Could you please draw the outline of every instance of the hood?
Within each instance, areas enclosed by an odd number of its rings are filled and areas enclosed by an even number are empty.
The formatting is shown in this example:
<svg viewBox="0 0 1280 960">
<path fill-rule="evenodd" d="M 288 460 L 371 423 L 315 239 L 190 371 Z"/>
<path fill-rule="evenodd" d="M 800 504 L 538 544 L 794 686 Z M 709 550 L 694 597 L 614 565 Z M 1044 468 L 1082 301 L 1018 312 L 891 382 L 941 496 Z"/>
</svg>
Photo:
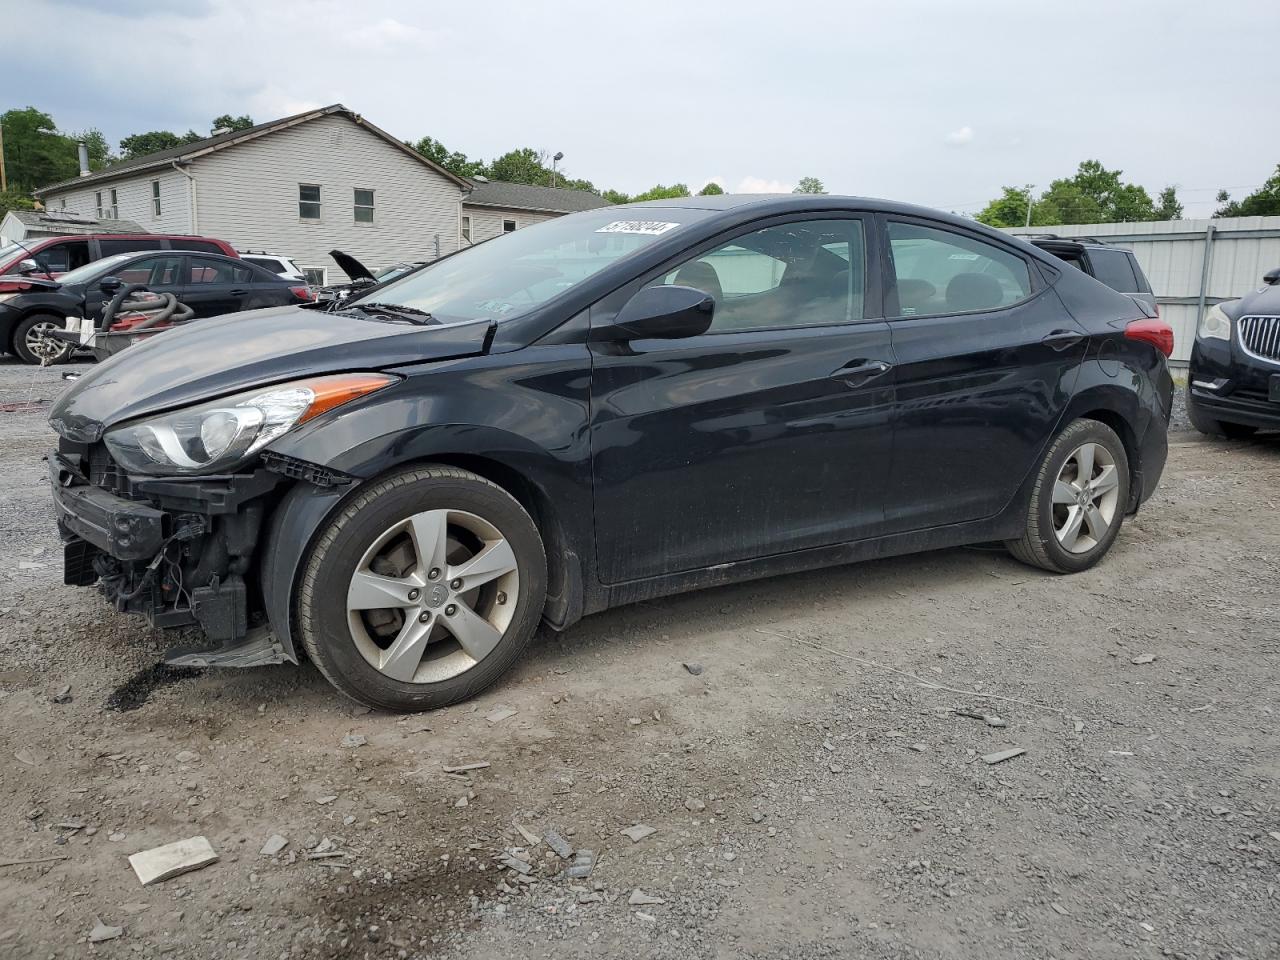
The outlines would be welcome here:
<svg viewBox="0 0 1280 960">
<path fill-rule="evenodd" d="M 483 354 L 491 321 L 483 320 L 454 325 L 419 326 L 289 306 L 234 314 L 164 331 L 113 356 L 73 383 L 53 406 L 49 420 L 60 435 L 81 442 L 96 442 L 106 428 L 133 418 L 204 401 L 259 386 L 328 373 L 380 369 L 420 361 L 445 359 Z"/>
<path fill-rule="evenodd" d="M 20 274 L 0 275 L 0 284 L 6 284 L 27 285 L 31 291 L 53 291 L 59 289 L 62 285 L 59 281 Z"/>
<path fill-rule="evenodd" d="M 354 257 L 339 250 L 331 250 L 330 255 L 342 270 L 353 281 L 362 279 L 376 280 L 372 272 Z"/>
</svg>

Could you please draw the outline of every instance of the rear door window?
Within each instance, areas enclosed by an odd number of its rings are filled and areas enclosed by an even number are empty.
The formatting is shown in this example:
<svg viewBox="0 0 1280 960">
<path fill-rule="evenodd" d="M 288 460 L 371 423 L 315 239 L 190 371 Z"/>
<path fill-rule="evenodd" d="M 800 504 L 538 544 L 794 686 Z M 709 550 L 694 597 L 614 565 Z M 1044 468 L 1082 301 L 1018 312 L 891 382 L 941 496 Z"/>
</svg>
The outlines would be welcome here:
<svg viewBox="0 0 1280 960">
<path fill-rule="evenodd" d="M 188 279 L 189 284 L 242 284 L 265 278 L 257 273 L 254 268 L 246 264 L 225 260 L 214 260 L 209 258 L 191 257 L 189 261 L 190 267 Z"/>
<path fill-rule="evenodd" d="M 163 243 L 160 239 L 131 238 L 127 239 L 105 239 L 99 240 L 101 256 L 106 257 L 121 253 L 138 252 L 148 250 L 158 250 L 163 249 Z"/>
<path fill-rule="evenodd" d="M 1128 253 L 1120 250 L 1090 249 L 1089 256 L 1095 278 L 1115 290 L 1122 292 L 1140 292 L 1140 287 L 1135 277 Z"/>
<path fill-rule="evenodd" d="M 900 221 L 889 221 L 888 232 L 896 283 L 899 316 L 923 316 L 997 309 L 1026 299 L 1032 291 L 1029 267 L 1023 258 L 985 241 L 962 233 Z"/>
</svg>

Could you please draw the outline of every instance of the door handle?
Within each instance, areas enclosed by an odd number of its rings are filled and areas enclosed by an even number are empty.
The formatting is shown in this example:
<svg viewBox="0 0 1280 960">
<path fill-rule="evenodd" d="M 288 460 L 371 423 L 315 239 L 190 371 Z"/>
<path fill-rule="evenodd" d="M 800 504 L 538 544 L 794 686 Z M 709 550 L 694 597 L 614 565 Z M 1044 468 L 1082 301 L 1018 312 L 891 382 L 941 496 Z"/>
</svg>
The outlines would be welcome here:
<svg viewBox="0 0 1280 960">
<path fill-rule="evenodd" d="M 1064 350 L 1080 342 L 1085 339 L 1085 335 L 1076 331 L 1060 329 L 1051 332 L 1042 338 L 1041 342 L 1049 346 L 1056 351 Z"/>
<path fill-rule="evenodd" d="M 241 296 L 246 295 L 250 292 L 246 289 L 234 289 L 230 291 L 230 296 Z"/>
<path fill-rule="evenodd" d="M 852 385 L 859 384 L 880 376 L 892 369 L 892 364 L 879 360 L 857 359 L 831 374 L 832 378 L 841 380 Z"/>
</svg>

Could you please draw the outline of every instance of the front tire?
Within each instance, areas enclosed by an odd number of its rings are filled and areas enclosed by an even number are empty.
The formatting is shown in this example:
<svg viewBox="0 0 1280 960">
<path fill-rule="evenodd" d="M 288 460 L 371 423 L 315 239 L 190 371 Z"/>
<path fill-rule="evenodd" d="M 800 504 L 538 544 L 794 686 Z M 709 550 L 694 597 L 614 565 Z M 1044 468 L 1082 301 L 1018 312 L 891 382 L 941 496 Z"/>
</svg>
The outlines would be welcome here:
<svg viewBox="0 0 1280 960">
<path fill-rule="evenodd" d="M 61 317 L 51 314 L 33 314 L 22 319 L 16 326 L 13 333 L 13 351 L 24 363 L 35 365 L 64 363 L 70 358 L 72 351 L 71 344 L 46 336 L 49 330 L 65 328 L 65 322 Z"/>
<path fill-rule="evenodd" d="M 1125 448 L 1114 430 L 1097 420 L 1079 419 L 1067 426 L 1050 445 L 1037 474 L 1028 505 L 1023 537 L 1005 543 L 1012 555 L 1025 563 L 1058 573 L 1076 573 L 1092 567 L 1108 552 L 1120 530 L 1129 499 L 1130 473 Z"/>
<path fill-rule="evenodd" d="M 408 712 L 435 709 L 468 698 L 495 682 L 521 654 L 540 621 L 546 594 L 546 561 L 542 540 L 532 519 L 517 501 L 498 486 L 467 470 L 432 464 L 394 474 L 359 492 L 321 533 L 306 562 L 296 598 L 301 645 L 323 674 L 342 694 L 374 708 Z"/>
</svg>

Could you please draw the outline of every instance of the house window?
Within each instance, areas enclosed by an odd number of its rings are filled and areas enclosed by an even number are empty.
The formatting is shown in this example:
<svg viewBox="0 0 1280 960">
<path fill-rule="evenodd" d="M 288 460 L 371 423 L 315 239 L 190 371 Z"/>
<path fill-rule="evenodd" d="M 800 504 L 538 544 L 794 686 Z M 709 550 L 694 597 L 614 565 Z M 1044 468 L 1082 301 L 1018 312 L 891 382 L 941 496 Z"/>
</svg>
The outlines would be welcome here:
<svg viewBox="0 0 1280 960">
<path fill-rule="evenodd" d="M 117 192 L 114 188 L 110 190 L 110 202 L 109 219 L 118 219 L 118 205 Z"/>
<path fill-rule="evenodd" d="M 374 190 L 355 188 L 354 193 L 354 221 L 360 223 L 374 223 Z"/>
<path fill-rule="evenodd" d="M 151 184 L 153 217 L 160 217 L 162 212 L 161 205 L 161 185 L 159 180 L 153 180 Z"/>
<path fill-rule="evenodd" d="M 513 232 L 517 229 L 517 225 L 515 219 L 504 219 L 502 222 L 502 229 L 503 233 L 508 233 Z"/>
<path fill-rule="evenodd" d="M 103 203 L 103 196 L 101 191 L 97 191 L 95 194 L 96 210 L 97 210 L 96 217 L 100 220 L 105 218 Z"/>
<path fill-rule="evenodd" d="M 60 198 L 60 210 L 67 210 L 67 205 L 66 198 Z"/>
<path fill-rule="evenodd" d="M 464 241 L 471 242 L 471 218 L 468 214 L 461 217 L 461 236 Z"/>
<path fill-rule="evenodd" d="M 319 220 L 321 215 L 321 187 L 316 185 L 299 184 L 299 218 L 305 219 Z"/>
<path fill-rule="evenodd" d="M 300 269 L 309 285 L 314 286 L 324 286 L 327 282 L 327 268 L 322 266 L 302 266 Z"/>
</svg>

